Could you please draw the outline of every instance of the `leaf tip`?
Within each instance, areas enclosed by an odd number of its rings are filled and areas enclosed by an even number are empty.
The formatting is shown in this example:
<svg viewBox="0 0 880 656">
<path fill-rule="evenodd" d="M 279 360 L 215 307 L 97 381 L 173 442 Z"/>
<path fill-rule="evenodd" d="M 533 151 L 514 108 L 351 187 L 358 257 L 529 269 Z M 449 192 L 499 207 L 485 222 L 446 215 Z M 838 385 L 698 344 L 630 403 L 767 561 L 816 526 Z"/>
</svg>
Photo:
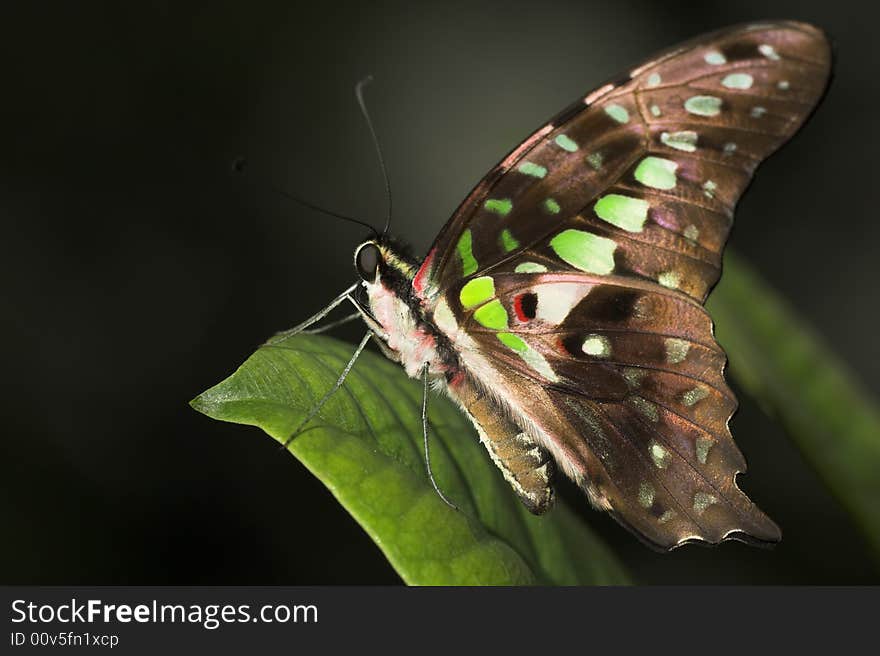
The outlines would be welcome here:
<svg viewBox="0 0 880 656">
<path fill-rule="evenodd" d="M 212 397 L 211 393 L 213 388 L 199 394 L 188 402 L 189 406 L 198 412 L 212 418 L 215 418 L 214 413 L 217 403 Z"/>
</svg>

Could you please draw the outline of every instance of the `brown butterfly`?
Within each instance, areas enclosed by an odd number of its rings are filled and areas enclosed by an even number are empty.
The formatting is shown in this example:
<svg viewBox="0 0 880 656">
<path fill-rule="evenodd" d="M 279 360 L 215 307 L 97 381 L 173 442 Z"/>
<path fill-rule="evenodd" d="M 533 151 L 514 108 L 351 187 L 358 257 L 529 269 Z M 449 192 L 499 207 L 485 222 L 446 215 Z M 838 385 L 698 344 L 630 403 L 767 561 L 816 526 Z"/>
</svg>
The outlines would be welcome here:
<svg viewBox="0 0 880 656">
<path fill-rule="evenodd" d="M 735 477 L 747 467 L 727 427 L 737 401 L 724 380 L 725 354 L 713 337 L 713 324 L 702 303 L 720 276 L 722 251 L 731 226 L 735 206 L 758 164 L 796 132 L 822 96 L 829 78 L 831 55 L 827 39 L 816 27 L 791 21 L 743 25 L 703 36 L 667 51 L 580 99 L 518 146 L 479 183 L 444 227 L 422 263 L 405 253 L 384 232 L 358 246 L 354 259 L 369 300 L 361 312 L 387 356 L 401 363 L 410 375 L 445 389 L 473 422 L 491 457 L 530 511 L 541 514 L 552 504 L 554 471 L 559 470 L 583 488 L 594 507 L 607 511 L 651 546 L 667 550 L 695 540 L 714 544 L 729 538 L 766 544 L 780 540 L 780 529 L 739 490 Z"/>
</svg>

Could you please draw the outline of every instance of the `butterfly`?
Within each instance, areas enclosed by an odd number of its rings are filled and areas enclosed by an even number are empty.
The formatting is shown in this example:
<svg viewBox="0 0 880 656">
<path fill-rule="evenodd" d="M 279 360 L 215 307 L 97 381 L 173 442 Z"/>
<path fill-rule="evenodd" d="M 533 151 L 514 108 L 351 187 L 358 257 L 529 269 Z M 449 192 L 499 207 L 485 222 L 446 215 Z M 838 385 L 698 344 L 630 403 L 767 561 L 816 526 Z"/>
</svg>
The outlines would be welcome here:
<svg viewBox="0 0 880 656">
<path fill-rule="evenodd" d="M 721 273 L 721 258 L 736 205 L 759 163 L 789 139 L 812 112 L 827 87 L 832 59 L 827 38 L 814 26 L 793 21 L 741 25 L 702 36 L 664 52 L 581 98 L 527 138 L 483 178 L 442 229 L 422 261 L 417 260 L 384 231 L 358 245 L 354 259 L 367 300 L 355 302 L 383 352 L 411 375 L 444 390 L 470 419 L 495 465 L 527 508 L 538 515 L 552 507 L 555 475 L 564 474 L 583 490 L 593 507 L 607 512 L 651 547 L 668 550 L 690 542 L 718 543 L 731 538 L 758 544 L 778 542 L 781 529 L 737 487 L 736 476 L 747 468 L 727 425 L 738 404 L 723 375 L 727 357 L 713 336 L 713 322 L 702 304 Z"/>
</svg>

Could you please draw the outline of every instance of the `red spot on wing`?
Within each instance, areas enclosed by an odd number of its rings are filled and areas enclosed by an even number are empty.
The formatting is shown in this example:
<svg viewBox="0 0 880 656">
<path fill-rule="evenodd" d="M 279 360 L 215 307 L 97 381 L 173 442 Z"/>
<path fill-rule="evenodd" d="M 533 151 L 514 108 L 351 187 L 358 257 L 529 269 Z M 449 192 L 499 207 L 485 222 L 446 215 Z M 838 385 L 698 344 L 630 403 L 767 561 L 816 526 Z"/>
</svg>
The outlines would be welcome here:
<svg viewBox="0 0 880 656">
<path fill-rule="evenodd" d="M 523 308 L 523 300 L 524 294 L 520 294 L 515 296 L 513 305 L 515 313 L 519 321 L 524 322 L 528 321 L 528 317 L 527 317 Z"/>
<path fill-rule="evenodd" d="M 536 317 L 537 303 L 537 296 L 533 293 L 528 292 L 519 294 L 514 297 L 513 306 L 517 319 L 521 322 L 526 322 Z"/>
<path fill-rule="evenodd" d="M 422 297 L 428 272 L 431 267 L 435 254 L 437 248 L 433 248 L 428 254 L 414 277 L 412 284 L 413 289 L 419 297 Z"/>
</svg>

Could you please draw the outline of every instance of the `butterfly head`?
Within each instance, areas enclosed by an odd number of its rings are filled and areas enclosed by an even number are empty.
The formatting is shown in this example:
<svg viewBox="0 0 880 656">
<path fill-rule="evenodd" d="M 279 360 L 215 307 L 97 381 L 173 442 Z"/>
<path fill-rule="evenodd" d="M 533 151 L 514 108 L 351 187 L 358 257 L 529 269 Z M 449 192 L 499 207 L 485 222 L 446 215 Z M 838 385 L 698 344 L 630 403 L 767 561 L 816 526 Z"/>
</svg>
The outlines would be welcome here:
<svg viewBox="0 0 880 656">
<path fill-rule="evenodd" d="M 354 264 L 358 274 L 368 289 L 375 285 L 381 285 L 391 291 L 399 291 L 402 297 L 406 288 L 410 287 L 417 270 L 417 262 L 409 255 L 404 247 L 393 242 L 389 237 L 383 235 L 365 241 L 356 248 L 354 254 Z"/>
</svg>

